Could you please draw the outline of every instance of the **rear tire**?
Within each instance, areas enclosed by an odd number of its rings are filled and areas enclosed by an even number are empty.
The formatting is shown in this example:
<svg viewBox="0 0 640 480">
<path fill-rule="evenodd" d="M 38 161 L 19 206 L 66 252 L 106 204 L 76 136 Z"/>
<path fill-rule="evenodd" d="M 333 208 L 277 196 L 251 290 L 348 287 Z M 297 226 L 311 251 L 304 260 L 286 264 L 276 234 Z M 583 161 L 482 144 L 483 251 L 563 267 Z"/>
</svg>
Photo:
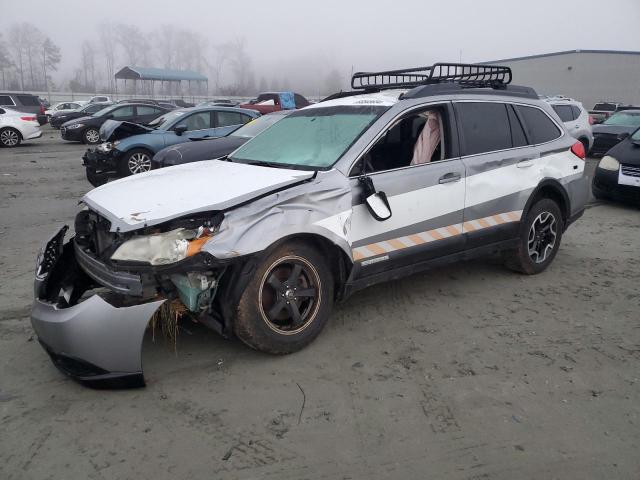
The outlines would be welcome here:
<svg viewBox="0 0 640 480">
<path fill-rule="evenodd" d="M 22 137 L 19 131 L 13 128 L 8 127 L 6 128 L 0 129 L 0 144 L 2 147 L 11 148 L 18 146 L 22 142 Z"/>
<path fill-rule="evenodd" d="M 118 166 L 119 174 L 124 177 L 150 171 L 152 167 L 151 161 L 153 154 L 147 150 L 143 149 L 133 149 L 123 154 Z"/>
<path fill-rule="evenodd" d="M 328 320 L 333 304 L 333 280 L 330 268 L 321 253 L 305 243 L 293 242 L 278 247 L 262 261 L 240 298 L 234 328 L 236 334 L 244 343 L 257 350 L 272 354 L 288 354 L 302 349 L 316 338 Z"/>
<path fill-rule="evenodd" d="M 83 132 L 83 143 L 87 144 L 92 145 L 98 144 L 100 141 L 99 131 L 97 129 L 93 128 L 89 128 Z"/>
<path fill-rule="evenodd" d="M 560 246 L 564 225 L 561 211 L 557 203 L 548 198 L 542 198 L 531 207 L 520 227 L 520 237 L 518 247 L 504 253 L 505 265 L 512 270 L 529 275 L 537 274 L 545 270 L 554 259 Z"/>
</svg>

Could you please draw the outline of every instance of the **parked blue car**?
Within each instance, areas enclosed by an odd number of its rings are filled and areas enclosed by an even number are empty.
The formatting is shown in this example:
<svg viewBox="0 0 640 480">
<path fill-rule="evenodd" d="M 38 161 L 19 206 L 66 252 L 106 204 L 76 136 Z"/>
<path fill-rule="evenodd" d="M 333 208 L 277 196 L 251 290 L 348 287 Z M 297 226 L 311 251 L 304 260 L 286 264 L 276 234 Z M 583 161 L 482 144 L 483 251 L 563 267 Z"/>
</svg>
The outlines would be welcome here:
<svg viewBox="0 0 640 480">
<path fill-rule="evenodd" d="M 92 149 L 87 150 L 83 157 L 83 164 L 86 168 L 87 179 L 96 187 L 110 179 L 150 171 L 152 156 L 165 147 L 200 138 L 212 138 L 225 136 L 261 114 L 255 110 L 227 107 L 196 107 L 175 110 L 162 115 L 145 126 L 129 122 L 109 120 L 103 124 L 100 130 L 100 136 L 103 143 Z"/>
</svg>

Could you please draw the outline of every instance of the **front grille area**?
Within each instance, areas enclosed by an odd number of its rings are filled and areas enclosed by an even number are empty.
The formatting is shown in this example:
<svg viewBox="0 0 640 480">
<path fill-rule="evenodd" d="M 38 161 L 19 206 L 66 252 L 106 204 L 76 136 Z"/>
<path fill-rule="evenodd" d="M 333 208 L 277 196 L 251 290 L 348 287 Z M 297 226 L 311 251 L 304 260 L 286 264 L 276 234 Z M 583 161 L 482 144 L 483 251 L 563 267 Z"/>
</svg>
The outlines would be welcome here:
<svg viewBox="0 0 640 480">
<path fill-rule="evenodd" d="M 110 232 L 111 224 L 108 220 L 95 212 L 90 210 L 83 210 L 78 213 L 75 220 L 76 243 L 90 252 L 97 258 L 101 258 L 106 254 L 110 255 L 115 246 L 114 243 L 118 240 L 119 234 Z"/>
<path fill-rule="evenodd" d="M 621 171 L 623 175 L 635 177 L 640 177 L 640 167 L 638 166 L 634 166 L 623 164 L 621 166 Z"/>
</svg>

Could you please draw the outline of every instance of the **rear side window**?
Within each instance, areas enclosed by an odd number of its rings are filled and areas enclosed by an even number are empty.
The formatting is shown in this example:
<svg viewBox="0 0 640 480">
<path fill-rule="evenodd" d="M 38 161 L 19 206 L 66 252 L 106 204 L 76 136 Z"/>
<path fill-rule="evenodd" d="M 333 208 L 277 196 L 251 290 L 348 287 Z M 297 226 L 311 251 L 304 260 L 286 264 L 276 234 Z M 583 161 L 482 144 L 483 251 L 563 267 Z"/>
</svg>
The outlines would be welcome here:
<svg viewBox="0 0 640 480">
<path fill-rule="evenodd" d="M 141 116 L 144 115 L 158 115 L 163 112 L 159 109 L 151 106 L 139 106 L 141 105 L 137 106 L 137 114 Z"/>
<path fill-rule="evenodd" d="M 472 103 L 463 102 L 456 104 L 456 111 L 461 131 L 463 156 L 512 148 L 511 131 L 507 109 L 506 105 L 501 103 Z"/>
<path fill-rule="evenodd" d="M 572 108 L 573 114 L 573 120 L 577 119 L 581 114 L 582 113 L 579 107 L 578 107 L 574 105 L 570 108 Z"/>
<path fill-rule="evenodd" d="M 15 104 L 10 96 L 4 95 L 0 95 L 0 105 L 10 106 L 15 105 Z"/>
<path fill-rule="evenodd" d="M 229 112 L 217 111 L 217 127 L 224 127 L 228 126 L 244 124 L 250 119 L 248 116 L 235 112 Z"/>
<path fill-rule="evenodd" d="M 40 103 L 37 97 L 30 95 L 18 95 L 17 97 L 21 104 L 25 106 L 40 106 Z"/>
<path fill-rule="evenodd" d="M 516 107 L 523 120 L 528 139 L 531 144 L 539 144 L 548 142 L 557 138 L 561 135 L 561 132 L 548 115 L 538 108 L 519 105 Z"/>
<path fill-rule="evenodd" d="M 574 120 L 574 117 L 572 107 L 569 105 L 553 105 L 552 107 L 557 114 L 563 122 L 568 122 Z"/>
</svg>

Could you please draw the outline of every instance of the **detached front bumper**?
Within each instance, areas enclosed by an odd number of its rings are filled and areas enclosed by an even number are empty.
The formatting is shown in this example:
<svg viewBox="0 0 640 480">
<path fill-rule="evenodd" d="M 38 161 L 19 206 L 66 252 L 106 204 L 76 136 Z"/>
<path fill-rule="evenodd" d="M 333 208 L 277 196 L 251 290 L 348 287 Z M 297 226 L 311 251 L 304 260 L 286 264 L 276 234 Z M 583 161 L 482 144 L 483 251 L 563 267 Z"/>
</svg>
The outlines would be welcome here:
<svg viewBox="0 0 640 480">
<path fill-rule="evenodd" d="M 79 266 L 72 241 L 63 244 L 66 226 L 48 242 L 38 258 L 36 279 L 34 287 L 35 299 L 31 314 L 31 322 L 40 342 L 56 366 L 64 373 L 86 385 L 95 388 L 127 388 L 144 386 L 141 355 L 143 337 L 147 326 L 153 315 L 165 300 L 159 299 L 126 306 L 115 305 L 108 295 L 89 294 L 95 285 Z"/>
<path fill-rule="evenodd" d="M 96 187 L 106 183 L 109 178 L 117 175 L 119 152 L 114 149 L 109 152 L 104 153 L 94 149 L 88 149 L 83 156 L 83 165 L 86 169 L 86 175 L 89 182 Z"/>
</svg>

